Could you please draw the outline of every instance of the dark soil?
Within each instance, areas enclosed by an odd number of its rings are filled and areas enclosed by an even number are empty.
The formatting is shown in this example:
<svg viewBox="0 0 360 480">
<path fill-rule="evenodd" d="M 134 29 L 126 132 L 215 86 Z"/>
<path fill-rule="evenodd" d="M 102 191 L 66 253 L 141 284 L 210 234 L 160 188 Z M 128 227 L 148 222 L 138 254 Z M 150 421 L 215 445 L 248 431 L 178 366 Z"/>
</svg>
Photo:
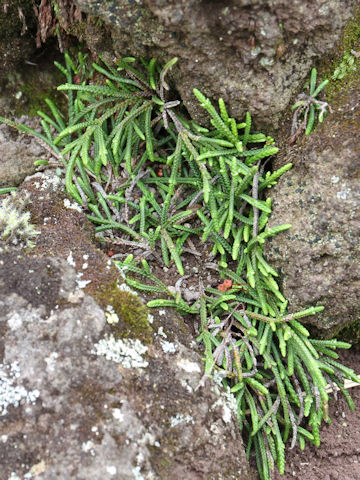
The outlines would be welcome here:
<svg viewBox="0 0 360 480">
<path fill-rule="evenodd" d="M 309 443 L 302 452 L 298 447 L 286 452 L 286 467 L 284 476 L 274 471 L 273 480 L 291 480 L 295 479 L 312 480 L 360 480 L 360 386 L 349 389 L 356 407 L 356 411 L 350 411 L 344 397 L 339 393 L 337 402 L 332 398 L 329 409 L 329 415 L 332 421 L 330 425 L 324 424 L 321 430 L 321 446 L 316 448 Z M 349 350 L 341 353 L 340 361 L 353 369 L 358 374 L 360 370 L 360 344 Z"/>
</svg>

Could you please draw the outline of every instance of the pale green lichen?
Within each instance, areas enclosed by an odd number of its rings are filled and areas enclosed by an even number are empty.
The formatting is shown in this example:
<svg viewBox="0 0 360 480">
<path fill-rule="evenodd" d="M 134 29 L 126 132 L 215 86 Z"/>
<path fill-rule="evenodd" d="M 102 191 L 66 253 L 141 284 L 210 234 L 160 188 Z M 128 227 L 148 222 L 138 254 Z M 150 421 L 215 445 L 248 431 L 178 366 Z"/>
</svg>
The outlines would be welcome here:
<svg viewBox="0 0 360 480">
<path fill-rule="evenodd" d="M 18 362 L 14 362 L 8 365 L 4 364 L 0 364 L 0 416 L 7 415 L 9 406 L 17 407 L 24 403 L 34 404 L 40 395 L 40 391 L 37 389 L 31 390 L 27 390 L 23 385 L 19 385 L 17 380 L 21 374 Z"/>
<path fill-rule="evenodd" d="M 107 336 L 94 345 L 94 350 L 91 352 L 99 356 L 103 356 L 108 360 L 118 363 L 121 363 L 124 368 L 145 368 L 148 366 L 148 362 L 141 357 L 147 352 L 148 348 L 137 339 L 115 339 L 113 335 L 107 335 Z"/>
<path fill-rule="evenodd" d="M 0 201 L 0 252 L 12 246 L 27 247 L 34 248 L 34 239 L 39 232 L 35 230 L 35 226 L 30 223 L 30 211 L 23 211 L 29 202 L 28 197 L 22 198 L 14 192 L 7 196 L 7 197 Z"/>
</svg>

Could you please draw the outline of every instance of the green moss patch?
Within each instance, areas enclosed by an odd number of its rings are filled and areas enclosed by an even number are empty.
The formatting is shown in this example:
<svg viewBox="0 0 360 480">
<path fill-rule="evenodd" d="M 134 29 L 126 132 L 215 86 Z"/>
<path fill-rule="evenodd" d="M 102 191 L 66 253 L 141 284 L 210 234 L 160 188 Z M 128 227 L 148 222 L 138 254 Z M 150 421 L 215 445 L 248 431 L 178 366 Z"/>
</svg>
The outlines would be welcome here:
<svg viewBox="0 0 360 480">
<path fill-rule="evenodd" d="M 144 343 L 148 343 L 152 342 L 152 329 L 149 323 L 148 316 L 148 309 L 143 303 L 138 295 L 125 290 L 120 289 L 116 282 L 111 283 L 113 284 L 107 285 L 96 298 L 105 310 L 110 305 L 118 317 L 118 322 L 110 324 L 111 330 L 115 338 L 136 338 L 140 340 Z"/>
<path fill-rule="evenodd" d="M 327 86 L 327 101 L 330 102 L 334 101 L 344 86 L 348 87 L 359 81 L 360 58 L 356 58 L 352 65 L 349 61 L 350 57 L 352 56 L 351 51 L 359 51 L 360 47 L 360 9 L 357 9 L 352 18 L 345 27 L 335 56 L 332 54 L 331 58 L 325 65 L 322 71 L 324 78 L 329 78 L 330 82 Z"/>
</svg>

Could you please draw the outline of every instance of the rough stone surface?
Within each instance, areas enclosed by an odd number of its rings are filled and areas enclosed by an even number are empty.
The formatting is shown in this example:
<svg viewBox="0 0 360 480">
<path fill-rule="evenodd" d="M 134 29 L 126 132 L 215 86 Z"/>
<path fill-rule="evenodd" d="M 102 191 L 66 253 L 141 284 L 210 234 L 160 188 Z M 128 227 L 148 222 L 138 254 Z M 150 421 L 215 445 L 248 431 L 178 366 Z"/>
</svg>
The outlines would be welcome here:
<svg viewBox="0 0 360 480">
<path fill-rule="evenodd" d="M 33 163 L 44 155 L 45 151 L 34 138 L 20 134 L 14 129 L 4 124 L 0 124 L 0 187 L 7 187 L 18 186 L 24 180 L 26 176 L 30 175 L 36 171 L 36 168 Z M 25 116 L 15 120 L 19 123 L 25 124 L 28 120 Z"/>
<path fill-rule="evenodd" d="M 257 125 L 272 129 L 276 128 L 281 115 L 295 92 L 303 86 L 304 79 L 317 60 L 330 52 L 340 37 L 342 28 L 351 15 L 353 7 L 359 5 L 359 0 L 336 0 L 316 2 L 300 0 L 296 1 L 272 0 L 263 1 L 251 0 L 236 2 L 228 0 L 222 2 L 185 0 L 181 1 L 147 0 L 74 0 L 81 10 L 101 19 L 110 26 L 107 44 L 112 46 L 118 56 L 142 56 L 147 58 L 156 57 L 162 62 L 178 56 L 179 60 L 173 75 L 174 83 L 192 116 L 199 119 L 205 117 L 204 112 L 194 99 L 192 92 L 194 86 L 216 100 L 220 95 L 231 108 L 232 114 L 239 120 L 248 109 L 254 117 Z M 83 33 L 90 42 L 93 36 L 84 25 Z M 106 50 L 106 44 L 93 45 L 98 49 Z"/>
<path fill-rule="evenodd" d="M 292 223 L 292 229 L 275 237 L 266 246 L 266 254 L 281 272 L 283 280 L 283 293 L 289 300 L 293 310 L 316 304 L 325 306 L 324 313 L 306 319 L 326 335 L 337 333 L 342 327 L 360 319 L 360 275 L 359 271 L 360 253 L 360 185 L 359 181 L 360 161 L 360 146 L 357 140 L 360 130 L 360 120 L 359 109 L 360 100 L 359 77 L 357 76 L 350 87 L 344 89 L 332 103 L 333 111 L 317 129 L 297 146 L 284 151 L 277 161 L 277 167 L 290 161 L 295 165 L 281 180 L 271 193 L 274 203 L 273 213 L 270 218 L 270 225 L 274 226 L 284 223 Z M 349 338 L 358 341 L 358 333 Z"/>
<path fill-rule="evenodd" d="M 0 256 L 0 443 L 1 480 L 33 478 L 45 480 L 61 480 L 73 478 L 80 480 L 167 480 L 171 478 L 192 480 L 253 479 L 246 459 L 238 429 L 233 401 L 214 384 L 207 383 L 206 387 L 195 391 L 203 373 L 203 365 L 191 332 L 182 319 L 170 310 L 154 311 L 147 319 L 149 334 L 146 341 L 139 340 L 134 333 L 130 335 L 120 317 L 118 326 L 109 323 L 107 302 L 111 302 L 111 294 L 106 299 L 100 294 L 107 290 L 127 295 L 132 304 L 142 301 L 132 293 L 115 286 L 121 279 L 120 273 L 103 253 L 92 242 L 90 226 L 83 213 L 70 203 L 65 209 L 61 180 L 50 172 L 27 178 L 20 189 L 30 192 L 32 203 L 32 220 L 40 232 L 33 252 L 10 250 Z"/>
<path fill-rule="evenodd" d="M 6 77 L 16 64 L 27 61 L 36 44 L 56 34 L 56 24 L 60 30 L 57 39 L 61 51 L 69 45 L 69 36 L 75 36 L 81 41 L 85 41 L 92 52 L 110 54 L 108 59 L 112 60 L 114 53 L 118 56 L 131 55 L 148 58 L 155 57 L 163 64 L 175 55 L 179 61 L 172 74 L 173 84 L 179 92 L 191 115 L 199 121 L 207 121 L 207 116 L 192 94 L 193 87 L 198 88 L 215 100 L 221 96 L 230 108 L 232 115 L 239 119 L 249 110 L 259 128 L 266 128 L 269 133 L 277 129 L 280 118 L 294 94 L 301 88 L 310 69 L 319 59 L 330 53 L 340 38 L 343 27 L 360 5 L 360 0 L 300 1 L 269 0 L 265 1 L 251 0 L 236 2 L 229 0 L 222 2 L 185 0 L 181 1 L 147 0 L 63 0 L 56 2 L 42 2 L 35 17 L 31 0 L 18 0 L 11 2 L 3 0 L 0 4 L 0 23 L 4 26 L 0 34 L 0 58 L 3 67 L 0 76 Z"/>
</svg>

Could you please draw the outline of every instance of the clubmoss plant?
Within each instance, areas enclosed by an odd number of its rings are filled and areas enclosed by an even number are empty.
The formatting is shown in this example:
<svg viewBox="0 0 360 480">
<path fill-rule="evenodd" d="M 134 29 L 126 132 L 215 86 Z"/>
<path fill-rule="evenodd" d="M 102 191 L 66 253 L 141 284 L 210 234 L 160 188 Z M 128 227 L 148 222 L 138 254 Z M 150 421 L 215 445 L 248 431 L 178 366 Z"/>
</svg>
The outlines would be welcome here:
<svg viewBox="0 0 360 480">
<path fill-rule="evenodd" d="M 34 247 L 34 242 L 35 238 L 38 233 L 30 222 L 30 211 L 24 211 L 28 202 L 28 197 L 22 198 L 14 192 L 9 193 L 11 194 L 0 200 L 0 252 L 7 249 L 12 246 L 20 246 L 30 248 Z"/>
<path fill-rule="evenodd" d="M 277 282 L 278 274 L 265 259 L 264 246 L 266 239 L 290 228 L 289 224 L 266 228 L 271 209 L 271 200 L 263 195 L 292 165 L 288 164 L 273 173 L 265 170 L 266 161 L 278 151 L 272 138 L 253 131 L 250 113 L 241 123 L 230 117 L 221 98 L 217 109 L 203 93 L 194 89 L 194 95 L 209 115 L 212 129 L 203 128 L 183 115 L 179 101 L 170 99 L 166 76 L 176 58 L 160 69 L 154 58 L 137 69 L 133 58 L 122 59 L 114 66 L 98 62 L 91 65 L 96 74 L 90 82 L 84 58 L 80 54 L 76 62 L 65 54 L 65 67 L 57 65 L 66 77 L 66 83 L 58 89 L 67 92 L 68 110 L 66 119 L 52 102 L 48 102 L 52 117 L 40 111 L 44 133 L 27 131 L 39 138 L 66 167 L 66 190 L 88 213 L 88 217 L 96 226 L 95 231 L 109 242 L 119 243 L 138 253 L 116 262 L 131 287 L 163 297 L 148 302 L 148 307 L 174 307 L 181 313 L 199 316 L 201 325 L 198 340 L 204 347 L 205 372 L 200 387 L 214 372 L 221 376 L 225 388 L 233 393 L 237 403 L 239 426 L 247 440 L 247 453 L 254 451 L 261 479 L 268 480 L 275 465 L 283 474 L 285 466 L 285 444 L 289 439 L 293 448 L 297 442 L 303 449 L 307 440 L 316 445 L 320 445 L 319 428 L 323 420 L 328 421 L 328 390 L 336 391 L 337 385 L 353 409 L 353 404 L 344 386 L 344 378 L 359 381 L 353 371 L 337 362 L 336 348 L 350 348 L 349 344 L 335 340 L 314 340 L 299 320 L 322 310 L 321 306 L 311 307 L 297 313 L 288 313 L 286 300 L 281 293 Z M 181 283 L 184 279 L 184 255 L 198 255 L 194 243 L 210 245 L 219 275 L 224 281 L 219 289 L 205 288 L 200 282 L 198 299 L 190 303 L 182 297 Z M 172 289 L 154 275 L 146 258 L 151 257 L 164 266 L 175 265 L 180 277 Z M 316 109 L 320 104 L 316 97 L 325 84 L 316 87 L 316 69 L 311 78 L 310 96 L 295 108 L 305 108 L 305 123 L 313 124 Z"/>
<path fill-rule="evenodd" d="M 294 139 L 303 131 L 305 131 L 305 135 L 309 135 L 315 127 L 316 121 L 320 123 L 322 122 L 327 111 L 331 111 L 329 104 L 325 101 L 320 101 L 317 97 L 328 83 L 328 79 L 324 80 L 321 84 L 317 86 L 317 71 L 314 67 L 311 72 L 309 87 L 308 85 L 309 94 L 304 92 L 298 95 L 296 102 L 292 107 L 294 113 L 293 117 L 291 134 Z"/>
</svg>

